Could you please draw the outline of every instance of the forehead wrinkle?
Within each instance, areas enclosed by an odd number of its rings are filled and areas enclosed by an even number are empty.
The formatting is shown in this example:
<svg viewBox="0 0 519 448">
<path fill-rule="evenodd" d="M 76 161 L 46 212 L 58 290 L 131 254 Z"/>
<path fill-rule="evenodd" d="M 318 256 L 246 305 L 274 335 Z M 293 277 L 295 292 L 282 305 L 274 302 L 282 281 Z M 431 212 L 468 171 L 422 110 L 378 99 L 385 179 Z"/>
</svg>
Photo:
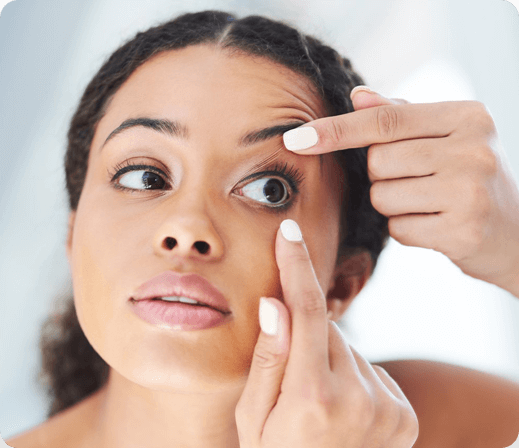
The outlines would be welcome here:
<svg viewBox="0 0 519 448">
<path fill-rule="evenodd" d="M 266 106 L 270 108 L 283 107 L 301 109 L 308 114 L 309 110 L 316 119 L 321 111 L 324 117 L 326 113 L 324 101 L 315 83 L 308 77 L 293 69 L 272 61 L 267 61 L 269 65 L 273 65 L 280 74 L 280 78 L 286 80 L 280 82 L 279 78 L 272 78 L 271 75 L 264 75 L 261 73 L 254 73 L 254 76 L 261 81 L 273 86 L 275 90 L 280 89 L 285 94 L 290 97 L 285 100 L 281 100 L 287 102 L 290 106 Z M 294 103 L 290 105 L 290 100 L 294 100 Z"/>
<path fill-rule="evenodd" d="M 287 93 L 297 100 L 299 102 L 304 104 L 316 113 L 314 114 L 318 117 L 318 110 L 313 110 L 312 106 L 316 105 L 319 110 L 324 111 L 324 102 L 315 85 L 311 80 L 306 77 L 303 77 L 303 75 L 297 74 L 299 75 L 290 87 L 294 85 L 299 89 L 292 89 L 286 88 Z M 298 90 L 299 90 L 300 94 L 298 94 Z"/>
<path fill-rule="evenodd" d="M 286 92 L 291 98 L 294 102 L 287 101 L 287 104 L 270 106 L 271 108 L 282 107 L 292 108 L 300 110 L 307 113 L 312 116 L 319 117 L 319 111 L 322 111 L 321 100 L 317 105 L 317 110 L 313 109 L 317 104 L 312 104 L 313 102 L 311 98 L 306 98 L 302 95 L 299 95 L 295 92 L 289 91 L 291 90 L 286 90 Z"/>
</svg>

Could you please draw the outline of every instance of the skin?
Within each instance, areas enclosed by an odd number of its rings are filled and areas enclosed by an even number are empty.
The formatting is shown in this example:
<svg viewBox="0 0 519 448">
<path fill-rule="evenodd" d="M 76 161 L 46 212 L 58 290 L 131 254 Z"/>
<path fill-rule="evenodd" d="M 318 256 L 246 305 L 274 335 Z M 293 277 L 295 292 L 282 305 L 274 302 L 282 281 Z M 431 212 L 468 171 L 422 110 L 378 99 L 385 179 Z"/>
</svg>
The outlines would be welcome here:
<svg viewBox="0 0 519 448">
<path fill-rule="evenodd" d="M 143 128 L 128 130 L 106 145 L 102 154 L 91 151 L 88 178 L 77 215 L 71 214 L 67 253 L 72 267 L 78 317 L 91 344 L 113 368 L 107 387 L 26 435 L 7 442 L 16 447 L 85 446 L 238 446 L 235 421 L 235 407 L 241 448 L 264 446 L 307 446 L 316 424 L 287 431 L 286 416 L 301 416 L 301 383 L 317 385 L 308 408 L 323 417 L 319 394 L 325 393 L 326 403 L 340 403 L 324 410 L 325 442 L 316 446 L 342 446 L 344 442 L 377 446 L 384 422 L 402 420 L 382 416 L 381 424 L 372 429 L 364 424 L 347 427 L 348 417 L 358 415 L 358 400 L 347 402 L 353 388 L 359 393 L 359 372 L 348 379 L 345 374 L 356 362 L 368 391 L 380 393 L 380 379 L 394 395 L 382 394 L 379 401 L 388 403 L 403 392 L 419 418 L 420 432 L 414 447 L 511 446 L 519 431 L 519 385 L 495 376 L 451 365 L 419 360 L 389 361 L 372 366 L 342 339 L 340 331 L 329 321 L 328 332 L 302 331 L 313 326 L 323 328 L 324 312 L 305 320 L 297 286 L 307 282 L 327 306 L 332 318 L 340 318 L 367 280 L 371 267 L 366 253 L 335 264 L 339 199 L 334 193 L 340 177 L 328 152 L 370 145 L 368 160 L 372 204 L 389 218 L 389 233 L 402 244 L 433 248 L 445 254 L 467 274 L 495 284 L 518 296 L 519 193 L 487 110 L 478 102 L 456 102 L 416 105 L 357 90 L 351 94 L 356 113 L 319 119 L 324 113 L 306 80 L 272 63 L 258 64 L 250 58 L 232 59 L 207 47 L 192 47 L 154 59 L 140 68 L 115 97 L 98 128 L 92 148 L 99 148 L 108 134 L 126 118 L 142 115 L 175 119 L 179 114 L 193 130 L 191 141 L 179 141 Z M 243 132 L 286 118 L 310 121 L 319 133 L 319 144 L 292 160 L 286 151 L 280 156 L 304 171 L 307 178 L 300 194 L 305 199 L 279 218 L 255 208 L 253 213 L 231 195 L 235 170 L 244 172 L 256 155 L 274 152 L 276 140 L 254 146 L 244 158 L 227 149 Z M 139 326 L 125 307 L 126 296 L 141 283 L 164 269 L 202 273 L 223 291 L 236 317 L 226 328 L 172 335 Z M 139 157 L 155 157 L 171 169 L 181 188 L 162 196 L 113 195 L 101 173 L 128 156 L 133 145 L 139 145 Z M 281 342 L 258 331 L 257 309 L 259 296 L 286 297 L 286 303 L 271 298 L 281 314 Z M 286 262 L 299 250 L 283 244 L 278 231 L 279 223 L 288 216 L 301 225 L 308 254 L 298 257 L 298 266 Z M 329 362 L 338 381 L 322 376 L 326 369 L 301 368 L 324 356 L 328 338 Z M 326 154 L 324 166 L 330 183 L 319 182 L 316 154 Z M 178 251 L 167 252 L 160 244 L 165 236 L 173 234 L 179 241 Z M 215 250 L 201 256 L 191 245 L 195 239 L 205 241 Z M 233 346 L 233 353 L 219 353 L 213 347 L 220 336 Z M 384 446 L 402 446 L 387 431 Z M 229 281 L 221 282 L 220 264 L 224 264 Z M 118 335 L 136 336 L 133 345 Z M 289 329 L 289 311 L 293 319 L 292 336 Z M 324 208 L 330 221 L 320 220 Z M 238 275 L 248 281 L 234 285 Z M 289 357 L 286 340 L 293 340 Z M 254 241 L 247 237 L 253 225 Z M 241 256 L 253 249 L 254 257 Z M 347 355 L 349 363 L 336 362 Z M 175 105 L 167 102 L 175 94 Z M 246 298 L 241 284 L 247 284 Z"/>
<path fill-rule="evenodd" d="M 283 297 L 274 250 L 276 234 L 282 219 L 292 218 L 300 225 L 317 278 L 333 317 L 338 320 L 367 279 L 371 266 L 365 253 L 336 266 L 340 201 L 339 193 L 340 171 L 330 154 L 323 157 L 322 168 L 318 156 L 301 157 L 285 150 L 279 152 L 278 161 L 295 165 L 306 177 L 293 206 L 287 212 L 276 213 L 249 197 L 237 195 L 235 188 L 255 164 L 282 147 L 282 136 L 245 148 L 236 148 L 239 137 L 251 130 L 297 120 L 308 122 L 326 115 L 321 101 L 304 78 L 276 64 L 242 56 L 231 57 L 209 46 L 195 46 L 158 55 L 137 69 L 115 95 L 97 128 L 90 151 L 88 172 L 77 211 L 71 215 L 67 252 L 71 268 L 78 319 L 91 345 L 111 367 L 108 385 L 96 395 L 83 443 L 103 447 L 177 446 L 194 447 L 239 447 L 234 410 L 245 386 L 259 331 L 258 309 L 260 296 Z M 199 273 L 215 285 L 225 296 L 233 312 L 230 322 L 215 328 L 196 331 L 173 331 L 155 327 L 139 319 L 130 309 L 129 299 L 140 284 L 166 270 Z M 165 191 L 122 192 L 113 188 L 106 171 L 129 159 L 170 171 L 173 188 Z M 139 126 L 118 133 L 101 148 L 110 133 L 126 119 L 139 117 L 162 118 L 182 121 L 189 129 L 189 139 L 173 137 Z M 211 251 L 202 255 L 193 244 L 205 240 Z M 166 237 L 176 238 L 179 244 L 171 250 L 162 245 Z"/>
<path fill-rule="evenodd" d="M 304 125 L 313 127 L 318 135 L 318 143 L 297 153 L 301 155 L 324 154 L 349 148 L 368 147 L 368 174 L 371 182 L 370 197 L 373 207 L 388 218 L 389 234 L 403 245 L 430 248 L 444 254 L 466 274 L 496 285 L 519 298 L 519 189 L 507 156 L 501 145 L 495 124 L 488 109 L 479 101 L 465 101 L 424 104 L 411 104 L 401 99 L 390 99 L 359 85 L 350 94 L 356 112 L 332 117 L 326 117 Z"/>
</svg>

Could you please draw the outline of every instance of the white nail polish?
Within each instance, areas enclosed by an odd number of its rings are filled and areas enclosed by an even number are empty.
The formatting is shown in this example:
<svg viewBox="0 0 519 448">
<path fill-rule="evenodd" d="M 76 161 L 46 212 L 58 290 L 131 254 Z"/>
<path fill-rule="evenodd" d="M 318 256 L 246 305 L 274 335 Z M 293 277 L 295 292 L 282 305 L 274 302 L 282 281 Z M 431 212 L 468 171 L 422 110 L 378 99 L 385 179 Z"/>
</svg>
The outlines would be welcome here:
<svg viewBox="0 0 519 448">
<path fill-rule="evenodd" d="M 295 242 L 302 241 L 302 234 L 298 225 L 294 220 L 289 219 L 285 219 L 280 226 L 283 237 L 289 241 Z"/>
<path fill-rule="evenodd" d="M 277 308 L 263 297 L 260 298 L 259 313 L 259 318 L 261 330 L 267 334 L 272 335 L 277 334 L 278 330 L 278 326 L 279 314 Z"/>
<path fill-rule="evenodd" d="M 283 135 L 284 144 L 287 149 L 293 151 L 301 150 L 309 148 L 317 144 L 318 140 L 318 136 L 317 132 L 314 127 L 308 126 L 304 126 L 285 132 Z"/>
<path fill-rule="evenodd" d="M 369 87 L 362 85 L 358 85 L 360 86 L 357 86 L 353 89 L 352 90 L 350 94 L 350 98 L 353 97 L 354 93 L 358 92 L 359 91 L 364 91 L 370 93 L 375 93 Z"/>
</svg>

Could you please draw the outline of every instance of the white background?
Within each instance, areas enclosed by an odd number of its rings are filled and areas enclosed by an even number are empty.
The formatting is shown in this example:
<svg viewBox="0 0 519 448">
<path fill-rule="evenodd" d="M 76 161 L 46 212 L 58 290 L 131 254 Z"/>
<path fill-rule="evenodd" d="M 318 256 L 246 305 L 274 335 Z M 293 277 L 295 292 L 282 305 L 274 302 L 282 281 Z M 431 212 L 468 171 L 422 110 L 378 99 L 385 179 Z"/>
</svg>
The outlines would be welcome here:
<svg viewBox="0 0 519 448">
<path fill-rule="evenodd" d="M 413 102 L 476 99 L 486 104 L 492 114 L 517 180 L 519 176 L 519 14 L 512 4 L 504 0 L 389 0 L 236 1 L 104 0 L 18 0 L 6 5 L 0 17 L 0 312 L 0 431 L 4 440 L 45 420 L 46 403 L 34 379 L 41 364 L 37 345 L 41 323 L 51 311 L 54 298 L 71 290 L 65 251 L 67 208 L 63 168 L 67 126 L 84 88 L 106 58 L 116 47 L 139 31 L 182 13 L 218 8 L 241 16 L 260 14 L 285 20 L 326 41 L 350 58 L 369 86 L 386 96 L 405 98 Z M 359 295 L 343 323 L 348 341 L 371 362 L 389 359 L 417 358 L 437 360 L 483 370 L 519 381 L 519 300 L 497 287 L 467 277 L 444 256 L 431 250 L 404 247 L 392 240 L 382 255 L 373 278 Z"/>
</svg>

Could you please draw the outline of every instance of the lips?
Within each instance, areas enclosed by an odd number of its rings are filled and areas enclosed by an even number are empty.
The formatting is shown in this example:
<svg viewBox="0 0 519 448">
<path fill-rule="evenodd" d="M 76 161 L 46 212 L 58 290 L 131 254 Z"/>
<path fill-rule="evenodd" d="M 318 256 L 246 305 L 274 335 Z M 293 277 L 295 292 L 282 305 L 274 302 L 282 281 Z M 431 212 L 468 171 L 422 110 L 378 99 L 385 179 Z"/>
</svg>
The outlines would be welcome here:
<svg viewBox="0 0 519 448">
<path fill-rule="evenodd" d="M 194 273 L 186 274 L 180 274 L 170 271 L 166 271 L 141 285 L 131 297 L 132 300 L 137 301 L 173 296 L 182 296 L 193 299 L 224 314 L 228 314 L 231 312 L 228 303 L 220 291 L 217 290 L 212 284 L 202 277 Z"/>
</svg>

